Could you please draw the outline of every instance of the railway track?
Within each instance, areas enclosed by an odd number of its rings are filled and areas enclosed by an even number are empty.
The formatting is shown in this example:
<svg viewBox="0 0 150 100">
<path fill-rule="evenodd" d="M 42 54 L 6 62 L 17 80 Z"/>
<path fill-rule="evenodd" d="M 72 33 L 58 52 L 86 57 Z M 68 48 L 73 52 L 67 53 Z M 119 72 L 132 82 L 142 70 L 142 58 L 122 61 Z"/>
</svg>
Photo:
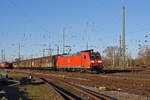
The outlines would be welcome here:
<svg viewBox="0 0 150 100">
<path fill-rule="evenodd" d="M 85 93 L 89 95 L 95 99 L 110 100 L 117 100 L 114 98 L 112 98 L 103 94 L 101 94 L 97 92 L 87 89 L 75 84 L 67 82 L 64 82 L 75 87 L 81 90 Z M 97 98 L 95 98 L 95 97 L 96 97 Z"/>
<path fill-rule="evenodd" d="M 57 85 L 52 82 L 49 81 L 44 78 L 40 78 L 50 86 L 53 87 L 56 92 L 61 95 L 64 100 L 72 100 L 76 99 L 80 100 L 82 99 L 73 94 L 61 87 Z"/>
<path fill-rule="evenodd" d="M 57 79 L 56 81 L 56 77 L 48 76 L 50 75 L 42 73 L 36 72 L 38 73 L 34 72 L 34 76 L 41 79 L 42 80 L 55 90 L 57 93 L 57 94 L 61 95 L 62 98 L 60 99 L 69 100 L 117 100 L 114 98 L 112 98 L 108 96 L 101 94 L 85 88 L 78 86 L 72 83 L 66 82 L 65 80 L 57 78 Z M 30 73 L 26 72 L 24 72 L 28 74 Z"/>
<path fill-rule="evenodd" d="M 43 81 L 47 83 L 55 89 L 63 98 L 63 99 L 68 100 L 86 100 L 84 99 L 89 100 L 117 100 L 113 98 L 112 98 L 102 94 L 100 94 L 91 90 L 87 89 L 84 88 L 70 83 L 68 82 L 58 80 L 60 81 L 55 81 L 51 79 L 43 78 L 41 78 Z M 67 88 L 69 87 L 73 89 L 68 90 Z M 59 83 L 61 82 L 61 84 L 57 85 L 59 84 L 57 83 Z M 61 87 L 59 86 L 61 85 Z M 63 84 L 65 85 L 62 85 Z"/>
<path fill-rule="evenodd" d="M 140 95 L 143 94 L 141 95 L 145 94 L 143 95 L 149 95 L 149 80 L 144 81 L 142 80 L 137 80 L 136 77 L 133 81 L 129 79 L 132 79 L 127 77 L 125 79 L 121 77 L 122 78 L 115 76 L 107 76 L 107 77 L 104 75 L 99 76 L 97 75 L 95 76 L 94 74 L 95 77 L 92 76 L 94 75 L 87 75 L 89 74 L 83 75 L 85 74 L 80 75 L 74 74 L 68 75 L 68 73 L 55 74 L 54 72 L 52 73 L 51 73 L 44 71 L 36 72 L 38 71 L 33 71 L 32 74 L 33 72 L 36 75 L 40 75 L 41 77 L 45 77 L 47 79 L 52 79 L 53 77 L 53 80 L 62 80 L 54 83 L 59 83 L 59 82 L 63 83 L 58 86 L 61 86 L 65 84 L 67 88 L 68 87 L 72 87 L 68 84 L 74 83 L 72 85 L 78 84 L 77 85 L 81 84 L 80 85 L 90 86 L 94 85 L 92 86 L 99 86 L 103 85 L 109 89 L 112 90 L 120 91 L 124 92 L 133 93 Z M 80 78 L 89 79 L 87 80 L 81 80 L 76 78 Z M 85 93 L 80 93 L 85 95 L 87 94 Z M 66 83 L 69 81 L 71 83 Z M 27 72 L 29 73 L 31 73 L 30 71 Z M 73 87 L 70 89 L 74 89 Z M 78 91 L 77 89 L 74 90 Z M 100 80 L 102 81 L 97 81 Z M 28 71 L 24 71 L 26 72 Z M 63 81 L 65 82 L 62 82 Z"/>
</svg>

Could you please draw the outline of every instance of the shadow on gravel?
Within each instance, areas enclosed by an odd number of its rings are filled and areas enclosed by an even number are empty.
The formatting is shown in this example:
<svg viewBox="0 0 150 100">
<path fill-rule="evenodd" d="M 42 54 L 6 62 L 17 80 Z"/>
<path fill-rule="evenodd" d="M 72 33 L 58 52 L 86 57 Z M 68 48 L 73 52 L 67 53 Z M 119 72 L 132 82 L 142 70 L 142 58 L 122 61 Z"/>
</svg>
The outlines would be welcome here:
<svg viewBox="0 0 150 100">
<path fill-rule="evenodd" d="M 12 81 L 1 81 L 0 83 L 0 87 L 8 86 L 9 85 L 16 84 L 16 82 Z"/>
<path fill-rule="evenodd" d="M 24 77 L 19 81 L 18 82 L 13 80 L 13 78 L 9 78 L 9 79 L 8 81 L 4 81 L 0 82 L 0 100 L 2 99 L 7 100 L 28 100 L 26 96 L 26 94 L 24 90 L 23 88 L 23 90 L 18 88 L 18 86 L 31 85 L 38 85 L 45 84 L 45 82 L 35 82 L 35 80 L 33 79 L 29 79 L 28 77 Z"/>
<path fill-rule="evenodd" d="M 20 81 L 20 85 L 41 85 L 46 83 L 44 82 L 35 82 L 35 79 L 30 79 L 27 77 L 23 77 Z"/>
<path fill-rule="evenodd" d="M 9 80 L 5 82 L 2 82 L 1 86 L 0 84 L 0 100 L 2 99 L 7 100 L 20 100 L 21 97 L 21 100 L 27 100 L 27 97 L 26 99 L 24 91 L 20 91 L 18 87 L 14 85 L 18 83 L 17 82 L 9 81 Z"/>
<path fill-rule="evenodd" d="M 116 73 L 129 72 L 139 72 L 143 70 L 103 70 L 103 72 L 101 73 L 108 74 Z"/>
</svg>

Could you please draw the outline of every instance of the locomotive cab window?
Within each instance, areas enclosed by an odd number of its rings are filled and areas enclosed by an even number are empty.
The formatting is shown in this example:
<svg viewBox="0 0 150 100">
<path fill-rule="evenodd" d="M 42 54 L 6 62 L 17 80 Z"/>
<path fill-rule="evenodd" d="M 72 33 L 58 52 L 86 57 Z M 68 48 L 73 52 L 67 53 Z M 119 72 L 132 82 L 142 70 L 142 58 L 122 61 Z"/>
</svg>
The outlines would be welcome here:
<svg viewBox="0 0 150 100">
<path fill-rule="evenodd" d="M 101 56 L 98 54 L 91 54 L 90 57 L 90 59 L 101 59 Z"/>
<path fill-rule="evenodd" d="M 97 59 L 101 59 L 101 56 L 100 55 L 96 55 L 95 58 Z"/>
<path fill-rule="evenodd" d="M 90 57 L 90 59 L 95 59 L 95 55 L 93 54 L 91 54 Z"/>
</svg>

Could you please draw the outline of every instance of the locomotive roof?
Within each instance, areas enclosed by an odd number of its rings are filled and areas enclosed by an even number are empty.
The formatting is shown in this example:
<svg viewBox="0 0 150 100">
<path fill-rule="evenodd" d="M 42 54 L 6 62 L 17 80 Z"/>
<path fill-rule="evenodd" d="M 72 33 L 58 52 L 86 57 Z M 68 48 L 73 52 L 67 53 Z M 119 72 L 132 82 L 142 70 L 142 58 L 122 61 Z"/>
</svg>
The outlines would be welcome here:
<svg viewBox="0 0 150 100">
<path fill-rule="evenodd" d="M 82 51 L 72 54 L 68 54 L 66 53 L 59 56 L 65 57 L 72 56 L 78 56 L 82 54 L 83 52 L 87 52 L 91 53 L 95 50 L 91 49 L 90 50 L 86 50 Z"/>
<path fill-rule="evenodd" d="M 90 53 L 94 51 L 93 49 L 89 49 L 91 50 L 86 50 L 80 52 L 90 52 Z"/>
</svg>

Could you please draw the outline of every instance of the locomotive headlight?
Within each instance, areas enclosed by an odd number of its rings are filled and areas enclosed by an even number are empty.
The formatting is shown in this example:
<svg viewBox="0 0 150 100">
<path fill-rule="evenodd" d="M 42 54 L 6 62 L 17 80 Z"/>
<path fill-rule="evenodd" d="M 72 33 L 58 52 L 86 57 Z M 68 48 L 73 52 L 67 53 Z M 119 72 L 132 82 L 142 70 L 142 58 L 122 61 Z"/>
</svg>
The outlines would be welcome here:
<svg viewBox="0 0 150 100">
<path fill-rule="evenodd" d="M 94 61 L 91 61 L 91 63 L 94 63 Z"/>
<path fill-rule="evenodd" d="M 100 61 L 99 59 L 98 63 L 102 63 L 101 59 Z"/>
</svg>

